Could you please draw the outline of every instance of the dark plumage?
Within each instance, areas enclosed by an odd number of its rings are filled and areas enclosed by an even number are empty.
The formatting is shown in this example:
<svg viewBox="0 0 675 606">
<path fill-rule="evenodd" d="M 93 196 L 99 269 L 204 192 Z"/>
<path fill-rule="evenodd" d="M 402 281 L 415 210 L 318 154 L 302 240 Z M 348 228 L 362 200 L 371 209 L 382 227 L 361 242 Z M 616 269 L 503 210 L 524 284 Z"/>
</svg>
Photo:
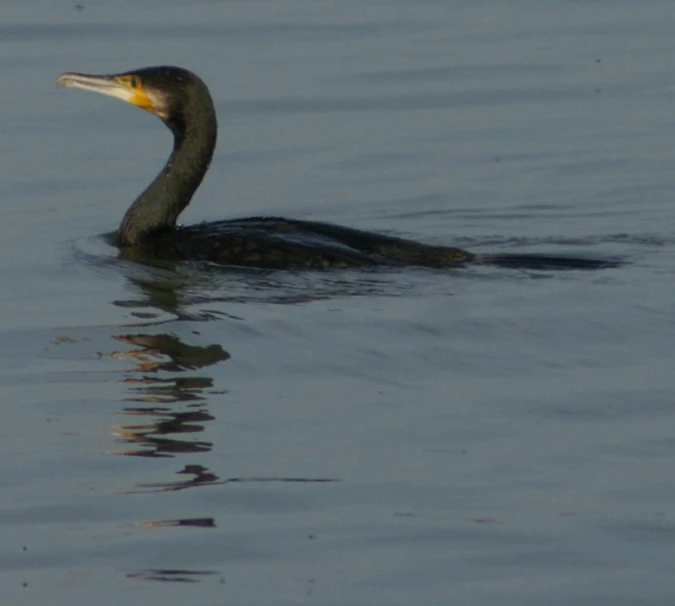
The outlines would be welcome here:
<svg viewBox="0 0 675 606">
<path fill-rule="evenodd" d="M 381 265 L 410 265 L 434 268 L 448 268 L 471 262 L 525 268 L 601 268 L 613 263 L 600 260 L 536 255 L 476 255 L 458 248 L 432 246 L 409 240 L 323 223 L 268 217 L 223 221 L 182 227 L 176 225 L 177 218 L 189 203 L 210 165 L 217 139 L 217 119 L 212 99 L 207 87 L 199 77 L 185 69 L 167 66 L 146 68 L 120 74 L 99 76 L 71 73 L 62 74 L 56 85 L 84 89 L 122 99 L 159 116 L 174 135 L 174 148 L 164 168 L 128 209 L 113 242 L 129 257 L 177 260 L 205 260 L 226 265 L 279 269 L 294 268 L 363 267 Z"/>
</svg>

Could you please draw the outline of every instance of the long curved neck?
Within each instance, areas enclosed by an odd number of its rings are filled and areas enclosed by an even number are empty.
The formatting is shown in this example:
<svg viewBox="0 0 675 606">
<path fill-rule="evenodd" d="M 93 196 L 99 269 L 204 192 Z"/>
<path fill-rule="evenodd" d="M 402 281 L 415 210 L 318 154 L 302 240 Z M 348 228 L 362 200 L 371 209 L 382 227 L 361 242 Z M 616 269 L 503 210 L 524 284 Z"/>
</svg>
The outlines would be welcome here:
<svg viewBox="0 0 675 606">
<path fill-rule="evenodd" d="M 145 235 L 158 229 L 175 226 L 178 217 L 189 203 L 208 169 L 214 152 L 217 136 L 217 124 L 215 110 L 209 97 L 207 105 L 201 104 L 178 118 L 171 118 L 165 122 L 174 134 L 174 148 L 165 166 L 152 182 L 134 202 L 124 215 L 117 238 L 119 246 L 132 246 L 140 243 Z"/>
</svg>

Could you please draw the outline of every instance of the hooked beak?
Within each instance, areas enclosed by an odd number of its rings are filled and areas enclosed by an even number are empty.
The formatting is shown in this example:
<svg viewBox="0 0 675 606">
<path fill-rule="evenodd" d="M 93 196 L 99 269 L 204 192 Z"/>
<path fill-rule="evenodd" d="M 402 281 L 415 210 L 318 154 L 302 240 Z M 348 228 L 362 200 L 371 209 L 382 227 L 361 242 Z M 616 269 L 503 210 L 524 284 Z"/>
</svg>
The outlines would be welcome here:
<svg viewBox="0 0 675 606">
<path fill-rule="evenodd" d="M 91 75 L 76 73 L 64 73 L 57 79 L 57 88 L 68 87 L 81 89 L 117 98 L 157 115 L 161 118 L 166 118 L 166 109 L 151 92 L 145 89 L 140 78 L 132 74 L 110 75 Z"/>
</svg>

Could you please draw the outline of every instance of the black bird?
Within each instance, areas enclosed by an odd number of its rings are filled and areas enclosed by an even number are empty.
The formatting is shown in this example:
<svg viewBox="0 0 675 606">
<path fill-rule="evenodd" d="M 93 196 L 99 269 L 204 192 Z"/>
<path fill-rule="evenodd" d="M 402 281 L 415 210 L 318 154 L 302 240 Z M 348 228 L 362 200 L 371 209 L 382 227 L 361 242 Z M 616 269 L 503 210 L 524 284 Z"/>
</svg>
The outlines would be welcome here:
<svg viewBox="0 0 675 606">
<path fill-rule="evenodd" d="M 615 265 L 610 261 L 593 259 L 539 255 L 479 255 L 457 248 L 428 245 L 414 241 L 325 223 L 268 217 L 229 220 L 184 227 L 176 224 L 178 216 L 186 208 L 208 169 L 214 152 L 217 136 L 217 118 L 212 98 L 205 83 L 192 72 L 178 67 L 163 66 L 146 68 L 114 75 L 93 75 L 66 73 L 58 77 L 57 86 L 80 88 L 121 99 L 157 115 L 174 134 L 174 147 L 166 165 L 126 212 L 119 229 L 112 237 L 125 256 L 136 259 L 201 260 L 227 265 L 275 269 L 298 268 L 316 269 L 334 267 L 404 266 L 409 265 L 433 268 L 451 268 L 468 262 L 533 269 L 594 269 Z"/>
</svg>

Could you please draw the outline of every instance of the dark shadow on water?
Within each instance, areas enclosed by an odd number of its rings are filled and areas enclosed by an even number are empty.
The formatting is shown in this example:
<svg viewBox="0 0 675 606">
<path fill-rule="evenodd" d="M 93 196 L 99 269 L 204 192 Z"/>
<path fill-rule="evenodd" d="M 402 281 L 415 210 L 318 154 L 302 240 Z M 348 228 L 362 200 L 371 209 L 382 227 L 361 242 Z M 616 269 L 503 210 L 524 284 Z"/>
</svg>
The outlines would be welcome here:
<svg viewBox="0 0 675 606">
<path fill-rule="evenodd" d="M 131 368 L 126 372 L 123 380 L 129 392 L 124 401 L 134 405 L 122 407 L 120 414 L 138 421 L 119 425 L 113 428 L 117 443 L 125 445 L 125 449 L 111 454 L 144 457 L 172 457 L 182 454 L 206 452 L 212 449 L 212 443 L 191 438 L 196 434 L 203 432 L 206 424 L 215 418 L 206 409 L 209 396 L 213 389 L 213 378 L 201 375 L 183 376 L 184 372 L 199 370 L 230 359 L 230 354 L 217 344 L 203 346 L 187 345 L 173 334 L 140 334 L 117 335 L 112 338 L 126 345 L 131 345 L 132 349 L 114 351 L 110 357 L 131 362 Z"/>
<path fill-rule="evenodd" d="M 138 483 L 135 488 L 119 491 L 118 494 L 134 494 L 152 492 L 173 492 L 192 488 L 245 482 L 252 483 L 288 482 L 296 483 L 327 482 L 340 481 L 330 478 L 276 477 L 234 477 L 224 478 L 201 465 L 183 461 L 186 456 L 207 453 L 213 449 L 213 442 L 196 439 L 196 435 L 204 432 L 207 424 L 215 420 L 215 406 L 222 415 L 228 393 L 227 389 L 214 389 L 214 380 L 210 376 L 186 374 L 228 361 L 231 355 L 218 344 L 202 346 L 188 345 L 172 334 L 157 334 L 140 333 L 114 336 L 115 340 L 131 348 L 117 350 L 101 358 L 129 361 L 130 365 L 122 380 L 129 393 L 119 414 L 129 418 L 129 422 L 110 427 L 115 442 L 123 446 L 121 450 L 104 452 L 109 455 L 138 457 L 147 459 L 178 458 L 184 463 L 176 473 L 180 480 Z M 152 525 L 190 525 L 147 522 Z"/>
<path fill-rule="evenodd" d="M 288 270 L 274 271 L 228 268 L 201 263 L 180 263 L 170 269 L 160 269 L 137 266 L 125 273 L 129 283 L 142 297 L 113 303 L 120 306 L 140 310 L 150 306 L 175 315 L 178 319 L 193 320 L 212 320 L 230 316 L 220 311 L 209 309 L 194 312 L 189 308 L 210 303 L 245 303 L 294 304 L 352 296 L 394 296 L 404 294 L 400 280 L 395 279 L 400 272 L 390 269 L 377 271 L 373 270 L 341 270 L 300 272 Z M 142 312 L 134 310 L 134 314 L 143 320 Z"/>
<path fill-rule="evenodd" d="M 131 494 L 165 492 L 175 492 L 199 486 L 205 486 L 248 483 L 260 484 L 279 483 L 334 483 L 342 481 L 334 478 L 310 478 L 273 476 L 220 478 L 205 468 L 199 465 L 187 465 L 184 469 L 175 473 L 192 476 L 186 479 L 173 482 L 143 483 L 138 485 L 138 489 L 124 491 L 119 494 Z M 170 525 L 165 523 L 152 522 L 145 525 Z"/>
<path fill-rule="evenodd" d="M 198 369 L 228 360 L 231 356 L 220 345 L 216 344 L 205 346 L 192 346 L 184 343 L 174 335 L 166 334 L 151 335 L 147 334 L 134 334 L 132 335 L 122 335 L 115 337 L 118 341 L 143 348 L 136 355 L 140 361 L 147 360 L 148 367 L 153 370 L 177 371 Z"/>
<path fill-rule="evenodd" d="M 191 583 L 200 582 L 205 577 L 221 574 L 216 571 L 206 571 L 179 569 L 144 569 L 126 573 L 127 578 L 135 580 L 146 581 L 154 581 L 178 583 Z"/>
<path fill-rule="evenodd" d="M 307 484 L 340 482 L 337 478 L 282 476 L 236 476 L 226 477 L 207 467 L 189 460 L 194 455 L 203 455 L 213 450 L 214 442 L 196 439 L 217 416 L 227 414 L 227 389 L 214 389 L 214 379 L 205 374 L 206 369 L 229 360 L 231 355 L 218 343 L 204 346 L 186 344 L 174 334 L 144 332 L 112 336 L 121 347 L 107 355 L 99 356 L 101 360 L 122 360 L 130 363 L 121 380 L 128 392 L 118 413 L 130 421 L 111 427 L 111 435 L 122 450 L 103 452 L 108 455 L 133 457 L 151 461 L 159 459 L 176 459 L 179 465 L 174 478 L 162 481 L 138 482 L 134 486 L 114 493 L 127 496 L 149 494 L 174 493 L 190 489 L 239 484 L 271 484 L 280 483 Z M 126 573 L 127 578 L 136 580 L 175 583 L 198 583 L 222 571 L 162 568 L 133 570 Z M 188 515 L 178 518 L 137 521 L 134 526 L 153 529 L 180 528 L 185 531 L 200 532 L 218 527 L 217 516 L 200 510 L 198 516 Z M 165 310 L 174 306 L 175 298 L 163 287 L 160 306 Z M 145 293 L 158 292 L 146 285 Z M 147 304 L 149 308 L 158 303 L 151 299 Z"/>
</svg>

